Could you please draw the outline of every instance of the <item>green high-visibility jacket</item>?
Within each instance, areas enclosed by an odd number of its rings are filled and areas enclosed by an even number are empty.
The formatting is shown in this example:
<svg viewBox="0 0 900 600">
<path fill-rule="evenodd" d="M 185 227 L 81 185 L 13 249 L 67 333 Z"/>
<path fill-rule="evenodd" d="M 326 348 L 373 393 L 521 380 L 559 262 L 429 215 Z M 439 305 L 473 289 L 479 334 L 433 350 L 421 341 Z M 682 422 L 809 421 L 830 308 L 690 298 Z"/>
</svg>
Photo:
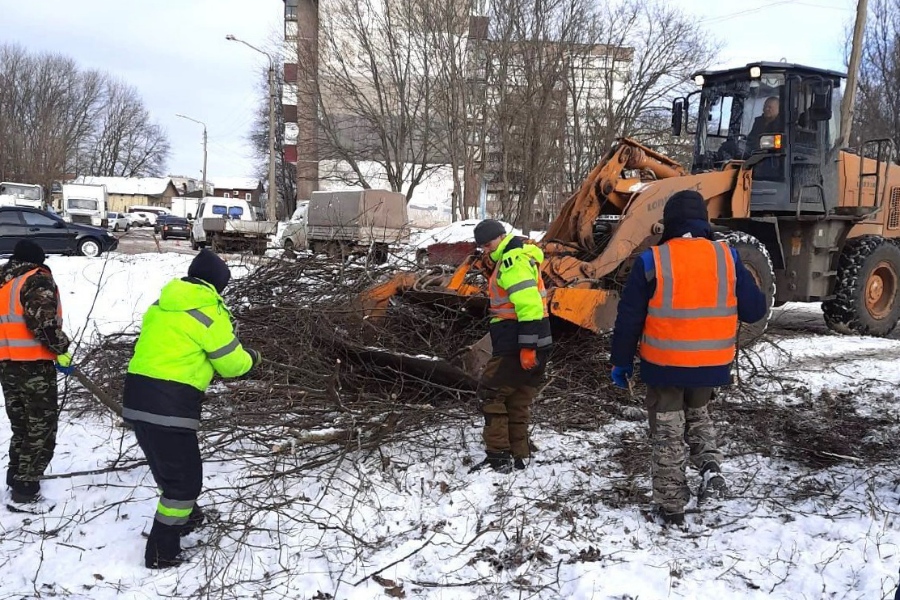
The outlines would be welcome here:
<svg viewBox="0 0 900 600">
<path fill-rule="evenodd" d="M 238 377 L 248 372 L 254 364 L 250 354 L 244 350 L 234 332 L 230 313 L 214 287 L 198 280 L 187 281 L 179 279 L 170 282 L 163 288 L 159 300 L 148 309 L 143 318 L 141 333 L 128 368 L 129 373 L 188 385 L 204 392 L 216 373 L 224 377 Z"/>
</svg>

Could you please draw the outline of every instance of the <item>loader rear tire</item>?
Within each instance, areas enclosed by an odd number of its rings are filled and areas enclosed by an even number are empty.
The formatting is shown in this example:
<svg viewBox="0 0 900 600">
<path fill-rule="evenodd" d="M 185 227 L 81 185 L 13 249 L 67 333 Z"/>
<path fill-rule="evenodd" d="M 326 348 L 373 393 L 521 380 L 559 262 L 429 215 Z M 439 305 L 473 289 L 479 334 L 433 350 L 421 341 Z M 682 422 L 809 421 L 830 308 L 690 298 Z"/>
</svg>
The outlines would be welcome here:
<svg viewBox="0 0 900 600">
<path fill-rule="evenodd" d="M 758 238 L 743 232 L 733 231 L 716 236 L 721 240 L 725 241 L 736 250 L 744 267 L 748 270 L 759 288 L 766 295 L 766 304 L 768 308 L 764 318 L 752 324 L 741 323 L 738 335 L 738 345 L 742 348 L 749 348 L 757 342 L 766 331 L 771 314 L 775 296 L 776 284 L 774 269 L 770 255 L 764 244 Z"/>
<path fill-rule="evenodd" d="M 844 247 L 839 260 L 834 296 L 821 304 L 828 329 L 841 333 L 881 337 L 888 335 L 896 328 L 900 315 L 900 247 L 882 236 L 867 235 L 849 240 Z"/>
</svg>

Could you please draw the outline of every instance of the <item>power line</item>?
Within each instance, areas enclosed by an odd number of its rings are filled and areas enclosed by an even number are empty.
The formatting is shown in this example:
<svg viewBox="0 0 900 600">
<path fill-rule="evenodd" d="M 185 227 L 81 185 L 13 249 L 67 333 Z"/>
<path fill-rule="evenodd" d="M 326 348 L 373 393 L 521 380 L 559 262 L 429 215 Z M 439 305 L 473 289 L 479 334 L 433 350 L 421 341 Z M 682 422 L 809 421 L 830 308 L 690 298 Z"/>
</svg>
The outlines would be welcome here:
<svg viewBox="0 0 900 600">
<path fill-rule="evenodd" d="M 698 23 L 704 24 L 719 23 L 743 16 L 760 12 L 760 11 L 777 6 L 790 5 L 829 9 L 833 10 L 852 11 L 847 7 L 841 7 L 808 2 L 801 2 L 797 0 L 779 0 L 757 7 L 743 10 L 728 14 L 705 18 L 698 21 Z"/>
</svg>

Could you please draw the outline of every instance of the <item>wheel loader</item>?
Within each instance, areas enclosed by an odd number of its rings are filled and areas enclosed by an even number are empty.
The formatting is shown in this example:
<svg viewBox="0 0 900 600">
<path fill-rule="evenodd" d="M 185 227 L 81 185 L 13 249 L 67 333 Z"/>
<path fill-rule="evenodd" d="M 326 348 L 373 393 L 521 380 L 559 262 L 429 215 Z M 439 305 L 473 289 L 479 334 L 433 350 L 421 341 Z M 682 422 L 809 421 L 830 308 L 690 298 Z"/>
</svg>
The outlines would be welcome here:
<svg viewBox="0 0 900 600">
<path fill-rule="evenodd" d="M 756 62 L 734 69 L 696 73 L 697 91 L 672 101 L 672 133 L 693 135 L 693 164 L 691 169 L 631 139 L 619 139 L 561 209 L 540 242 L 545 255 L 542 271 L 553 321 L 603 333 L 613 328 L 621 288 L 636 257 L 660 238 L 663 209 L 672 193 L 694 189 L 704 197 L 717 235 L 731 243 L 773 305 L 789 302 L 821 302 L 827 326 L 838 332 L 878 336 L 889 335 L 900 317 L 900 172 L 892 164 L 895 154 L 891 139 L 868 140 L 855 149 L 838 147 L 843 73 L 785 63 Z M 492 267 L 485 257 L 472 255 L 453 274 L 444 276 L 405 272 L 366 292 L 362 305 L 368 318 L 378 318 L 398 299 L 487 315 L 486 279 Z M 489 336 L 484 336 L 460 366 L 475 377 L 490 354 Z M 742 341 L 755 339 L 765 327 L 767 319 L 740 332 Z"/>
</svg>

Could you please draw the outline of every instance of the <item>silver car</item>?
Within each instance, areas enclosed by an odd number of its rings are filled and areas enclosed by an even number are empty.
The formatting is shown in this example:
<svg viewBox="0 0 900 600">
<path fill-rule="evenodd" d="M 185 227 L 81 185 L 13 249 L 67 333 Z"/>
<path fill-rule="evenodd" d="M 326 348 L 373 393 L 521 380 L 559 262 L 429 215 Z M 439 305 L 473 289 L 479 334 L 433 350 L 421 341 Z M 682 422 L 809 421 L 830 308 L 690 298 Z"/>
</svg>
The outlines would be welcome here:
<svg viewBox="0 0 900 600">
<path fill-rule="evenodd" d="M 131 226 L 131 222 L 124 213 L 112 212 L 107 212 L 108 225 L 107 226 L 111 231 L 116 232 L 122 231 L 127 232 Z"/>
</svg>

